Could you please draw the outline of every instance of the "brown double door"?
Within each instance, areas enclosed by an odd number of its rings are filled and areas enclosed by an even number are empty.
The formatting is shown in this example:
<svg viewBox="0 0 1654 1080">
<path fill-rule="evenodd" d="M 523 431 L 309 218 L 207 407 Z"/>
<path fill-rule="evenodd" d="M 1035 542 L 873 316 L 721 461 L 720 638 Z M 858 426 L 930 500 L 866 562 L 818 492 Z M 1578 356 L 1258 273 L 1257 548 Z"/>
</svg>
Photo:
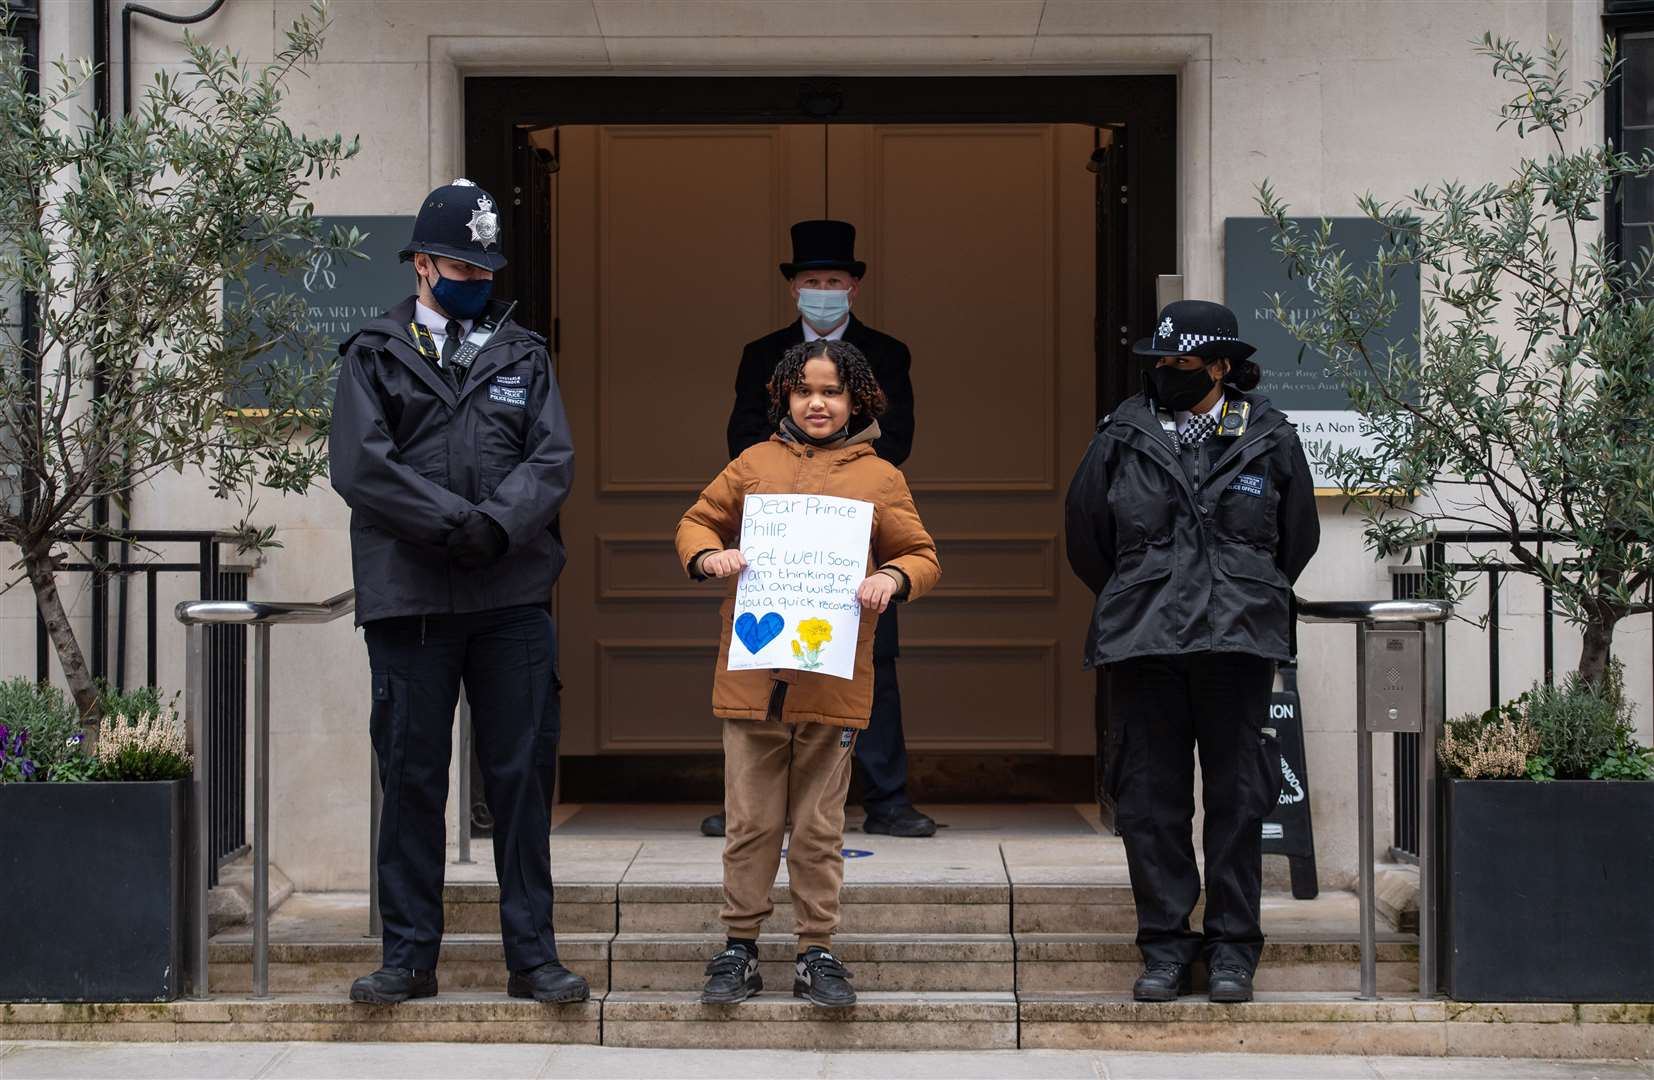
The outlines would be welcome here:
<svg viewBox="0 0 1654 1080">
<path fill-rule="evenodd" d="M 945 570 L 939 590 L 901 614 L 904 718 L 910 748 L 1012 754 L 1084 754 L 1093 747 L 1093 680 L 1079 669 L 1091 596 L 1066 570 L 1062 538 L 1062 493 L 1095 424 L 1095 177 L 1083 167 L 1094 145 L 1093 128 L 1077 125 L 773 125 L 565 126 L 557 132 L 559 170 L 552 181 L 554 312 L 559 323 L 559 373 L 577 450 L 577 482 L 561 521 L 570 556 L 557 596 L 564 682 L 564 754 L 653 753 L 717 749 L 720 731 L 708 704 L 717 646 L 719 588 L 689 582 L 675 561 L 672 538 L 679 516 L 726 461 L 725 431 L 742 344 L 791 322 L 797 315 L 777 265 L 790 257 L 789 226 L 796 220 L 830 215 L 854 222 L 868 271 L 855 311 L 866 323 L 906 341 L 912 351 L 918 432 L 905 471 Z"/>
</svg>

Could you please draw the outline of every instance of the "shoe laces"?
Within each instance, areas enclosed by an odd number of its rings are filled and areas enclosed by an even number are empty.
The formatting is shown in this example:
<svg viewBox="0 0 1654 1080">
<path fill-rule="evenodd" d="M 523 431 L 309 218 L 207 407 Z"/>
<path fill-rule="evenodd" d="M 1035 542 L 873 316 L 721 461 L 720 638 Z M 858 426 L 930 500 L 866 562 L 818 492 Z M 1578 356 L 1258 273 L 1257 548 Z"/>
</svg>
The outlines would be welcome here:
<svg viewBox="0 0 1654 1080">
<path fill-rule="evenodd" d="M 828 977 L 848 980 L 851 976 L 842 963 L 832 954 L 825 950 L 813 949 L 807 952 L 801 962 L 815 978 Z"/>
<path fill-rule="evenodd" d="M 1251 973 L 1247 968 L 1235 962 L 1220 962 L 1212 966 L 1210 974 L 1214 976 L 1219 975 L 1229 975 L 1241 977 L 1250 977 Z"/>
<path fill-rule="evenodd" d="M 710 976 L 742 973 L 754 956 L 747 950 L 736 945 L 717 954 L 707 965 L 706 974 Z"/>
</svg>

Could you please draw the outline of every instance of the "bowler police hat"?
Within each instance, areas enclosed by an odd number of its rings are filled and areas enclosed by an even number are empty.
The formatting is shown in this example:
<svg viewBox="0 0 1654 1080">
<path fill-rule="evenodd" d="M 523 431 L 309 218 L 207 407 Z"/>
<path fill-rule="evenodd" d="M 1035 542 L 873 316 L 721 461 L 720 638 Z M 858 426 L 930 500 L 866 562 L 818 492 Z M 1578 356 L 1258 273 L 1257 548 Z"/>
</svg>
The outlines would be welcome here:
<svg viewBox="0 0 1654 1080">
<path fill-rule="evenodd" d="M 495 203 L 488 193 L 468 179 L 459 178 L 434 190 L 426 197 L 416 218 L 409 243 L 400 251 L 401 261 L 409 261 L 418 252 L 449 258 L 495 272 L 508 263 L 499 249 L 500 228 Z"/>
<path fill-rule="evenodd" d="M 1256 387 L 1262 371 L 1256 362 L 1249 359 L 1256 349 L 1238 337 L 1238 321 L 1233 311 L 1221 304 L 1197 300 L 1182 300 L 1168 304 L 1162 310 L 1153 334 L 1137 341 L 1132 350 L 1137 356 L 1154 357 L 1193 355 L 1207 361 L 1222 359 L 1230 361 L 1232 374 L 1224 380 L 1244 391 Z"/>
</svg>

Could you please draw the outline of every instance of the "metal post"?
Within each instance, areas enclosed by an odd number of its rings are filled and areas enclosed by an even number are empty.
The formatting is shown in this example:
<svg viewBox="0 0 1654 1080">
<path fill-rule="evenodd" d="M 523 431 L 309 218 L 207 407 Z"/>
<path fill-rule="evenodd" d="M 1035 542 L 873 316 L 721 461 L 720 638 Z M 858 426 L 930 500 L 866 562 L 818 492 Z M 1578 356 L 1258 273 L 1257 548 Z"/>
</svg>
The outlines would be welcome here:
<svg viewBox="0 0 1654 1080">
<path fill-rule="evenodd" d="M 382 935 L 382 922 L 378 891 L 379 883 L 377 862 L 382 801 L 381 781 L 376 753 L 370 751 L 370 845 L 369 868 L 369 936 L 378 937 Z"/>
<path fill-rule="evenodd" d="M 192 998 L 205 999 L 209 996 L 208 962 L 208 942 L 209 934 L 208 895 L 211 867 L 209 780 L 210 734 L 206 705 L 206 666 L 203 654 L 205 627 L 191 624 L 186 630 L 186 681 L 185 712 L 193 743 L 194 764 L 191 791 L 191 832 L 193 849 L 190 860 L 190 901 L 189 942 Z"/>
<path fill-rule="evenodd" d="M 462 694 L 459 709 L 459 741 L 458 820 L 458 864 L 469 864 L 473 862 L 471 854 L 471 835 L 472 797 L 471 782 L 472 734 L 472 714 L 467 694 Z"/>
<path fill-rule="evenodd" d="M 253 995 L 258 998 L 268 998 L 269 908 L 269 783 L 270 671 L 271 627 L 267 622 L 255 626 L 253 654 L 254 759 L 253 912 Z"/>
<path fill-rule="evenodd" d="M 1424 997 L 1434 997 L 1437 986 L 1437 892 L 1435 852 L 1438 766 L 1436 748 L 1445 720 L 1446 699 L 1445 676 L 1445 627 L 1439 623 L 1425 624 L 1425 662 L 1423 728 L 1418 743 L 1418 859 L 1419 875 L 1418 904 L 1419 994 Z"/>
<path fill-rule="evenodd" d="M 1357 663 L 1357 696 L 1356 729 L 1358 798 L 1360 942 L 1360 1000 L 1377 1000 L 1374 841 L 1374 820 L 1372 761 L 1372 739 L 1366 717 L 1366 669 L 1367 637 L 1372 623 L 1360 623 L 1356 635 Z"/>
</svg>

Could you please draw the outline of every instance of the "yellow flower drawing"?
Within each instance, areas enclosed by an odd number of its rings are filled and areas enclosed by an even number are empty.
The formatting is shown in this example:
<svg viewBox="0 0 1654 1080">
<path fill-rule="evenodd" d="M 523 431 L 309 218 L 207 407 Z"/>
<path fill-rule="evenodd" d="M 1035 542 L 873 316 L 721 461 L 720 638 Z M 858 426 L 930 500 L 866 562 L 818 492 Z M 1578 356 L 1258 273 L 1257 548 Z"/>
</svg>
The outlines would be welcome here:
<svg viewBox="0 0 1654 1080">
<path fill-rule="evenodd" d="M 817 618 L 804 620 L 797 628 L 798 639 L 792 643 L 793 655 L 801 660 L 800 670 L 815 670 L 821 666 L 820 659 L 821 650 L 832 638 L 832 626 L 828 621 Z"/>
</svg>

